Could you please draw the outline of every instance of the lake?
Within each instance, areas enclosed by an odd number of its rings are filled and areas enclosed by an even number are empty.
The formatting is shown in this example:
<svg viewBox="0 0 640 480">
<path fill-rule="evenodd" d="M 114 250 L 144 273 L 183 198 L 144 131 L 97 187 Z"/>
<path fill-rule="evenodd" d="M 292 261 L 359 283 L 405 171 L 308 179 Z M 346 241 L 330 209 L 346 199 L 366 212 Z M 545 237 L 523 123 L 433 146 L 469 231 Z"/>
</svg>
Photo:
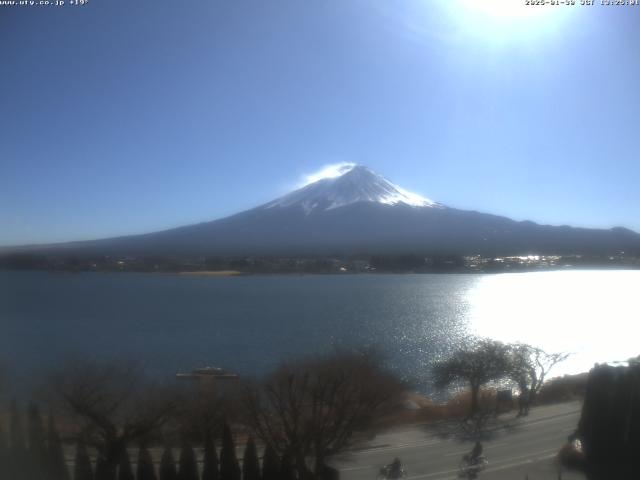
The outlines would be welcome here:
<svg viewBox="0 0 640 480">
<path fill-rule="evenodd" d="M 175 372 L 208 365 L 221 366 L 247 376 L 266 373 L 283 360 L 338 347 L 377 348 L 384 353 L 390 366 L 406 378 L 421 386 L 430 363 L 456 348 L 470 333 L 508 341 L 524 341 L 552 351 L 568 351 L 574 354 L 553 373 L 559 374 L 586 371 L 596 362 L 625 360 L 639 354 L 640 306 L 640 271 L 567 271 L 486 275 L 462 274 L 405 275 L 342 275 L 202 277 L 157 274 L 14 272 L 0 272 L 0 361 L 10 379 L 31 378 L 48 372 L 64 361 L 87 358 L 128 360 L 137 359 L 153 375 L 172 376 Z"/>
</svg>

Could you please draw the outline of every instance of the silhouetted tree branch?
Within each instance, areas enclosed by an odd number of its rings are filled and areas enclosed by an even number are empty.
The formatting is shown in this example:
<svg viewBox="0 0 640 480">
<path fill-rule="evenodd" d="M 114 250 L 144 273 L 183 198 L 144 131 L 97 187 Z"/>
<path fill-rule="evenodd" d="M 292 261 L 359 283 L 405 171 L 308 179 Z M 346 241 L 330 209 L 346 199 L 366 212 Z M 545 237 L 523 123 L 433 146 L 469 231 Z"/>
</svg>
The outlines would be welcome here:
<svg viewBox="0 0 640 480">
<path fill-rule="evenodd" d="M 471 408 L 470 417 L 479 414 L 479 396 L 480 388 L 488 382 L 498 380 L 509 375 L 511 368 L 508 346 L 500 342 L 488 339 L 479 339 L 473 341 L 470 346 L 456 351 L 451 357 L 436 364 L 433 368 L 435 384 L 437 388 L 445 388 L 454 383 L 467 383 L 471 389 Z"/>
<path fill-rule="evenodd" d="M 510 346 L 510 353 L 512 366 L 510 375 L 512 380 L 517 383 L 521 394 L 529 392 L 529 402 L 533 401 L 540 390 L 546 378 L 553 367 L 569 357 L 570 353 L 549 353 L 538 347 L 519 343 Z"/>
<path fill-rule="evenodd" d="M 109 478 L 114 478 L 117 465 L 127 446 L 131 443 L 148 435 L 162 426 L 176 407 L 174 397 L 164 389 L 143 380 L 134 367 L 127 365 L 110 365 L 87 364 L 83 365 L 72 365 L 54 376 L 54 388 L 78 422 L 79 434 L 89 443 L 96 447 L 103 462 L 103 467 Z"/>
<path fill-rule="evenodd" d="M 258 437 L 291 461 L 300 478 L 315 478 L 318 471 L 324 467 L 327 458 L 344 450 L 351 442 L 355 433 L 369 429 L 377 418 L 387 413 L 397 405 L 404 387 L 394 376 L 384 370 L 376 356 L 349 352 L 340 352 L 333 355 L 315 358 L 293 364 L 284 364 L 260 386 L 249 388 L 245 400 L 250 425 Z"/>
</svg>

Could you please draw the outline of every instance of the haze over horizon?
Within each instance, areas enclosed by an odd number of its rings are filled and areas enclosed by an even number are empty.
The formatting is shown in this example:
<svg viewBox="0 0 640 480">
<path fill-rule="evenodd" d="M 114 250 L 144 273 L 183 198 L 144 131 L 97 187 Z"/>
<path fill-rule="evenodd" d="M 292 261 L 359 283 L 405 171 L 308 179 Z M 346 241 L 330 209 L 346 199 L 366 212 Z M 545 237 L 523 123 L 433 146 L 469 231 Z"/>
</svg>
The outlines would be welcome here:
<svg viewBox="0 0 640 480">
<path fill-rule="evenodd" d="M 502 0 L 487 1 L 484 9 L 464 0 L 375 5 L 361 0 L 306 3 L 292 2 L 201 3 L 185 7 L 148 1 L 96 0 L 77 8 L 0 8 L 4 87 L 0 93 L 0 246 L 80 240 L 149 232 L 220 218 L 264 203 L 293 190 L 326 166 L 349 162 L 367 165 L 399 186 L 446 205 L 546 224 L 606 228 L 621 226 L 640 232 L 640 175 L 638 122 L 640 58 L 634 48 L 640 42 L 640 9 L 601 6 L 527 9 Z"/>
</svg>

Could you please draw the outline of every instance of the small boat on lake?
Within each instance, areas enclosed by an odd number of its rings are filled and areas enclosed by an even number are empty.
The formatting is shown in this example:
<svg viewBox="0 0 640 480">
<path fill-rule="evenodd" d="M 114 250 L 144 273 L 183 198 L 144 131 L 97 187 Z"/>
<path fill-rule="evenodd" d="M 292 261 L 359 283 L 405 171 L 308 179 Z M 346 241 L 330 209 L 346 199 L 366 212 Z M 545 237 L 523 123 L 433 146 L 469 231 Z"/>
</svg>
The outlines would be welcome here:
<svg viewBox="0 0 640 480">
<path fill-rule="evenodd" d="M 218 367 L 207 366 L 205 367 L 197 368 L 189 372 L 176 373 L 176 378 L 199 379 L 231 380 L 235 380 L 239 378 L 239 374 L 232 373 L 222 368 Z"/>
</svg>

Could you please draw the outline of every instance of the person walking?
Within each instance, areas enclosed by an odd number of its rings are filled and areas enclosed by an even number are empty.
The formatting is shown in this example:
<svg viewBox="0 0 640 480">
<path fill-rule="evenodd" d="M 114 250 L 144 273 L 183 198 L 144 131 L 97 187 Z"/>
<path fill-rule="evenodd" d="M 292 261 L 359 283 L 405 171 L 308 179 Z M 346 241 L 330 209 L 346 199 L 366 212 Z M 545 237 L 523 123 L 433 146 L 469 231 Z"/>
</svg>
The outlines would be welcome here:
<svg viewBox="0 0 640 480">
<path fill-rule="evenodd" d="M 519 417 L 523 416 L 527 416 L 529 412 L 530 394 L 529 389 L 525 386 L 520 386 L 520 394 L 518 398 L 519 411 L 517 416 Z"/>
</svg>

